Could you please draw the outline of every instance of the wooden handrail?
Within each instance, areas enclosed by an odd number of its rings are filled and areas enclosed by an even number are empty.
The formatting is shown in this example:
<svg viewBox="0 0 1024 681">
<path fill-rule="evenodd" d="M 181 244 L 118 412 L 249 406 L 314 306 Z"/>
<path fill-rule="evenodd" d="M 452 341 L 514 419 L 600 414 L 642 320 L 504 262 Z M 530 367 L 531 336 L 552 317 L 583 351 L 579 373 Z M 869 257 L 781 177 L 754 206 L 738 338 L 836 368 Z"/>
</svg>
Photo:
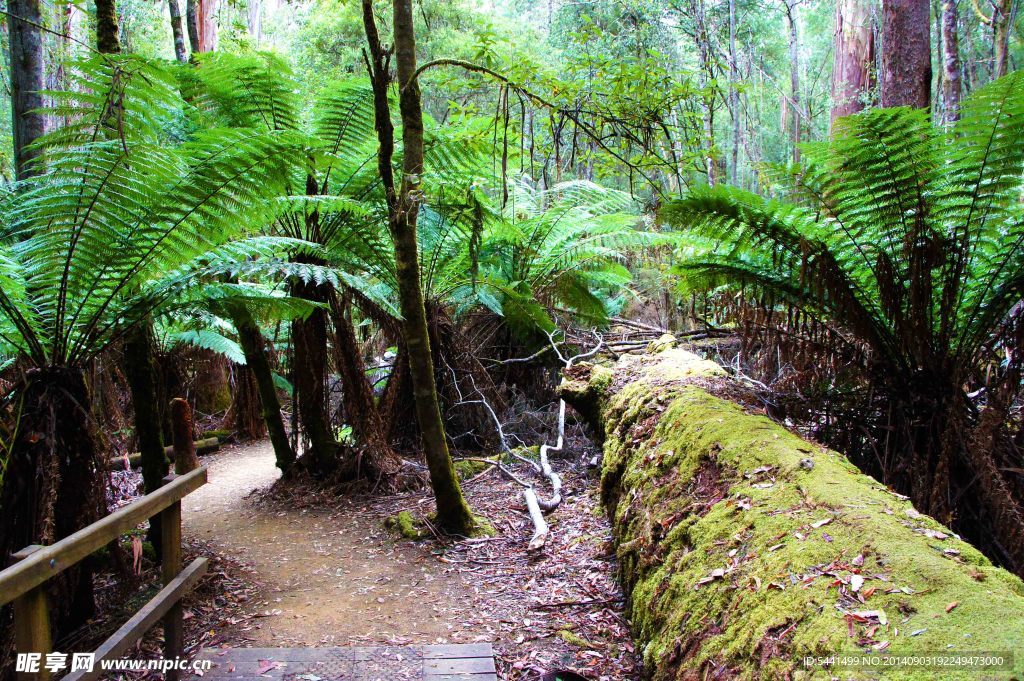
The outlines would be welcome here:
<svg viewBox="0 0 1024 681">
<path fill-rule="evenodd" d="M 43 583 L 167 508 L 207 482 L 207 467 L 201 467 L 172 481 L 153 492 L 121 508 L 100 520 L 51 545 L 40 548 L 0 573 L 0 606 L 11 602 Z"/>
<path fill-rule="evenodd" d="M 12 556 L 18 562 L 0 573 L 0 606 L 10 602 L 14 604 L 15 649 L 19 652 L 45 655 L 52 651 L 46 582 L 99 549 L 118 539 L 121 535 L 156 516 L 160 517 L 161 578 L 164 588 L 95 652 L 96 663 L 123 653 L 159 620 L 163 621 L 165 655 L 167 659 L 180 658 L 184 648 L 184 631 L 181 598 L 206 571 L 207 560 L 199 557 L 182 572 L 181 521 L 181 499 L 207 482 L 207 469 L 202 467 L 181 476 L 171 475 L 164 478 L 162 487 L 50 546 L 29 546 Z M 19 678 L 48 681 L 51 675 L 44 667 L 35 672 L 19 672 Z M 178 681 L 180 674 L 175 668 L 164 674 L 165 681 Z M 73 678 L 98 679 L 99 673 L 73 674 Z"/>
</svg>

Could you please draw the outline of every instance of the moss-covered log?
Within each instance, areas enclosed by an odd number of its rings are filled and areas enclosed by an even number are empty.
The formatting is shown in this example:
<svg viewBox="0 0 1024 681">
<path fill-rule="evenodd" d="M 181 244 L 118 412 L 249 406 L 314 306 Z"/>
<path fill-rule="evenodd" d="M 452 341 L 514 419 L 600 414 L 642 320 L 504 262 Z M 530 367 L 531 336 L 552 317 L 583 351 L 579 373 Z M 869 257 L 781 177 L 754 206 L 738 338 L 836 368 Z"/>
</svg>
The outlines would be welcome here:
<svg viewBox="0 0 1024 681">
<path fill-rule="evenodd" d="M 618 557 L 636 640 L 640 643 L 648 676 L 655 679 L 742 678 L 882 678 L 890 679 L 979 678 L 976 671 L 943 667 L 839 668 L 806 667 L 802 657 L 866 651 L 881 654 L 1017 653 L 1011 666 L 987 678 L 1021 678 L 1024 671 L 1024 584 L 875 480 L 861 473 L 840 454 L 806 441 L 768 419 L 712 394 L 739 392 L 719 367 L 683 350 L 671 349 L 659 354 L 623 357 L 613 368 L 582 365 L 563 381 L 562 395 L 592 419 L 603 439 L 602 497 L 613 522 Z"/>
</svg>

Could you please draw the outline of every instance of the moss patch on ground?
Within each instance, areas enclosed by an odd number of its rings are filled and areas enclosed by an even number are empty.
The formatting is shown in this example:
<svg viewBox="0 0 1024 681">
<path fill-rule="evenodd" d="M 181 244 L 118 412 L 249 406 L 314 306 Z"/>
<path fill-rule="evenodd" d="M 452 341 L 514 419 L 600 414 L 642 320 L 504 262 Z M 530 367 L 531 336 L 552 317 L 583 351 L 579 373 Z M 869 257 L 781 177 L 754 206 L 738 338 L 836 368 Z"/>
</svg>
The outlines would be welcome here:
<svg viewBox="0 0 1024 681">
<path fill-rule="evenodd" d="M 594 386 L 581 366 L 568 381 L 567 400 L 590 399 L 605 438 L 601 496 L 612 518 L 621 573 L 634 630 L 649 677 L 659 680 L 726 676 L 751 679 L 794 678 L 978 679 L 978 672 L 952 668 L 890 668 L 873 670 L 803 666 L 802 657 L 865 652 L 885 654 L 1017 652 L 1013 669 L 994 672 L 984 678 L 1024 678 L 1024 582 L 993 564 L 935 520 L 917 513 L 909 502 L 860 472 L 841 455 L 800 438 L 766 418 L 746 413 L 739 406 L 714 396 L 692 383 L 724 376 L 721 368 L 682 350 L 668 349 L 655 356 L 624 358 L 612 370 L 598 369 Z"/>
<path fill-rule="evenodd" d="M 393 532 L 400 537 L 415 541 L 424 539 L 430 536 L 429 532 L 424 526 L 422 522 L 416 520 L 410 511 L 401 511 L 396 514 L 385 519 L 384 524 L 385 528 Z"/>
</svg>

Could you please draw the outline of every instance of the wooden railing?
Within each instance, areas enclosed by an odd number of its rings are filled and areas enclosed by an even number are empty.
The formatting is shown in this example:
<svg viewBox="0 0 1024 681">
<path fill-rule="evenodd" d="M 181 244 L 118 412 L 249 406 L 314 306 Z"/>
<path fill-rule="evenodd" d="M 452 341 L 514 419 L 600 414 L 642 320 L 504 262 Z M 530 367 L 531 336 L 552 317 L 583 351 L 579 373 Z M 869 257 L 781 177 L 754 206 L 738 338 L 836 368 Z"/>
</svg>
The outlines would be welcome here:
<svg viewBox="0 0 1024 681">
<path fill-rule="evenodd" d="M 47 581 L 156 515 L 160 516 L 163 588 L 95 651 L 95 664 L 92 672 L 76 671 L 63 677 L 67 681 L 86 681 L 99 678 L 104 674 L 101 662 L 121 656 L 159 621 L 163 621 L 165 659 L 177 659 L 183 655 L 183 613 L 180 600 L 206 572 L 207 558 L 197 558 L 182 571 L 181 499 L 207 482 L 207 469 L 203 467 L 181 476 L 169 475 L 162 487 L 50 546 L 30 546 L 13 555 L 17 562 L 0 573 L 0 606 L 13 602 L 15 643 L 16 652 L 41 653 L 45 664 L 46 654 L 52 652 L 52 645 L 46 589 Z M 48 680 L 50 675 L 41 663 L 39 671 L 18 678 Z M 178 679 L 177 670 L 169 670 L 164 677 L 169 680 Z"/>
</svg>

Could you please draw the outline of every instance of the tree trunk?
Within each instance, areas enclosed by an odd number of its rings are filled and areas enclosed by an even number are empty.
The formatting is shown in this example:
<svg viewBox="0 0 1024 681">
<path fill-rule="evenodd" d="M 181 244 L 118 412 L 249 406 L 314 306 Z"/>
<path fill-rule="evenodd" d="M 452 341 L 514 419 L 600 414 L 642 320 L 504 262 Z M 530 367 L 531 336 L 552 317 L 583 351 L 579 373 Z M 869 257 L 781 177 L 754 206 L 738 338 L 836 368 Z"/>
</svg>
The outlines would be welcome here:
<svg viewBox="0 0 1024 681">
<path fill-rule="evenodd" d="M 232 403 L 225 421 L 228 428 L 232 429 L 240 440 L 256 440 L 261 439 L 267 435 L 267 427 L 261 410 L 258 386 L 252 371 L 247 365 L 239 364 L 232 364 L 230 373 L 232 378 L 231 383 L 231 391 Z"/>
<path fill-rule="evenodd" d="M 217 31 L 216 16 L 217 0 L 195 0 L 192 11 L 193 15 L 188 21 L 194 21 L 195 39 L 193 46 L 193 51 L 202 53 L 215 51 L 217 47 Z M 192 37 L 190 32 L 190 41 Z"/>
<path fill-rule="evenodd" d="M 44 55 L 41 31 L 42 20 L 39 0 L 10 0 L 8 7 L 9 62 L 11 79 L 12 127 L 13 134 L 15 177 L 21 181 L 42 171 L 34 162 L 38 154 L 29 146 L 45 132 L 45 116 L 37 112 L 44 104 L 41 92 L 44 88 Z"/>
<path fill-rule="evenodd" d="M 392 166 L 394 135 L 388 99 L 389 71 L 374 19 L 372 0 L 363 0 L 363 18 L 373 62 L 371 73 L 375 105 L 375 124 L 379 140 L 378 165 L 387 198 L 389 213 L 389 228 L 394 246 L 402 323 L 402 333 L 409 355 L 409 366 L 424 451 L 437 507 L 437 523 L 446 533 L 466 535 L 473 534 L 476 523 L 464 498 L 448 449 L 437 394 L 419 266 L 417 226 L 419 183 L 423 168 L 424 142 L 420 92 L 417 78 L 413 13 L 411 0 L 393 0 L 394 38 L 404 150 L 401 184 L 397 191 Z"/>
<path fill-rule="evenodd" d="M 199 464 L 194 443 L 194 424 L 191 407 L 185 398 L 176 397 L 170 403 L 170 409 L 173 435 L 172 439 L 174 456 L 174 470 L 177 475 L 182 475 L 198 468 Z"/>
<path fill-rule="evenodd" d="M 1009 39 L 1012 28 L 1014 9 L 1013 0 L 998 0 L 992 4 L 994 10 L 992 19 L 993 29 L 994 79 L 1007 75 L 1009 62 L 1008 55 Z"/>
<path fill-rule="evenodd" d="M 332 431 L 329 414 L 327 386 L 327 312 L 322 309 L 317 309 L 304 319 L 297 319 L 292 322 L 293 366 L 295 397 L 296 406 L 303 433 L 310 447 L 303 455 L 303 461 L 311 472 L 323 476 L 332 473 L 337 467 L 339 455 L 339 446 Z M 291 296 L 319 303 L 329 303 L 331 292 L 330 286 L 294 279 L 291 284 Z M 324 263 L 306 259 L 300 261 L 320 265 Z"/>
<path fill-rule="evenodd" d="M 881 105 L 885 107 L 906 106 L 922 109 L 931 109 L 931 84 L 930 3 L 926 0 L 883 0 L 882 52 L 880 81 L 881 85 Z"/>
<path fill-rule="evenodd" d="M 116 0 L 96 0 L 96 28 L 97 48 L 99 52 L 110 54 L 120 53 L 121 49 L 118 21 L 116 6 Z"/>
<path fill-rule="evenodd" d="M 958 12 L 956 0 L 942 0 L 942 66 L 943 70 L 942 93 L 942 121 L 947 124 L 956 121 L 959 117 L 959 111 L 961 95 L 961 68 L 959 54 L 958 29 Z"/>
<path fill-rule="evenodd" d="M 792 113 L 790 122 L 791 128 L 792 155 L 794 163 L 799 162 L 800 158 L 799 145 L 801 141 L 801 132 L 804 115 L 801 104 L 800 77 L 799 31 L 796 14 L 797 0 L 785 0 L 787 22 L 789 31 L 788 42 L 789 49 L 791 92 L 790 96 Z"/>
<path fill-rule="evenodd" d="M 8 555 L 32 544 L 51 544 L 100 519 L 106 513 L 100 437 L 92 415 L 89 394 L 82 371 L 76 368 L 47 367 L 27 371 L 17 391 L 17 432 L 10 445 L 0 498 L 0 552 L 5 564 Z M 92 572 L 89 561 L 84 561 L 53 580 L 50 602 L 55 609 L 57 635 L 78 627 L 95 614 L 92 586 Z"/>
<path fill-rule="evenodd" d="M 256 47 L 259 47 L 262 36 L 262 0 L 248 0 L 247 7 L 247 24 L 248 32 Z"/>
<path fill-rule="evenodd" d="M 385 487 L 393 487 L 395 477 L 401 469 L 402 463 L 388 440 L 386 427 L 366 373 L 366 369 L 351 318 L 351 301 L 349 295 L 332 295 L 331 306 L 332 319 L 335 332 L 335 363 L 341 379 L 343 400 L 348 421 L 362 450 L 361 455 L 353 463 L 352 478 L 364 477 L 376 481 L 382 481 Z"/>
<path fill-rule="evenodd" d="M 259 391 L 262 412 L 275 453 L 276 465 L 282 472 L 287 474 L 295 463 L 296 455 L 291 446 L 281 414 L 281 407 L 273 378 L 273 373 L 266 352 L 264 338 L 248 310 L 242 306 L 232 311 L 232 320 L 238 333 L 239 339 L 246 357 L 246 362 L 254 377 Z"/>
<path fill-rule="evenodd" d="M 191 52 L 194 54 L 202 52 L 199 29 L 199 4 L 200 0 L 186 0 L 186 10 L 185 21 Z"/>
<path fill-rule="evenodd" d="M 729 170 L 730 182 L 733 186 L 738 186 L 738 174 L 741 121 L 740 117 L 739 76 L 738 62 L 736 46 L 737 24 L 736 9 L 736 0 L 729 0 L 729 58 L 730 84 L 729 95 L 732 120 L 732 138 L 731 161 Z"/>
<path fill-rule="evenodd" d="M 875 53 L 874 34 L 871 24 L 871 9 L 869 0 L 839 0 L 836 6 L 831 121 L 861 111 L 865 105 L 865 99 L 874 86 L 874 69 Z"/>
<path fill-rule="evenodd" d="M 129 385 L 133 405 L 135 430 L 142 461 L 142 470 L 145 492 L 150 493 L 159 488 L 168 471 L 162 436 L 160 413 L 158 405 L 156 371 L 153 353 L 153 336 L 152 321 L 142 324 L 128 335 L 124 347 L 125 374 Z"/>
<path fill-rule="evenodd" d="M 706 153 L 703 160 L 709 185 L 715 185 L 718 179 L 716 172 L 714 153 L 715 139 L 714 130 L 714 109 L 715 95 L 710 90 L 714 76 L 711 58 L 712 49 L 709 34 L 707 30 L 704 0 L 691 0 L 691 10 L 695 24 L 695 40 L 697 48 L 699 69 L 698 73 L 699 83 L 702 90 L 704 138 Z"/>
<path fill-rule="evenodd" d="M 169 9 L 170 21 L 172 32 L 176 59 L 183 63 L 187 61 L 188 55 L 185 45 L 182 24 L 182 20 L 180 6 L 178 0 L 167 0 Z"/>
</svg>

